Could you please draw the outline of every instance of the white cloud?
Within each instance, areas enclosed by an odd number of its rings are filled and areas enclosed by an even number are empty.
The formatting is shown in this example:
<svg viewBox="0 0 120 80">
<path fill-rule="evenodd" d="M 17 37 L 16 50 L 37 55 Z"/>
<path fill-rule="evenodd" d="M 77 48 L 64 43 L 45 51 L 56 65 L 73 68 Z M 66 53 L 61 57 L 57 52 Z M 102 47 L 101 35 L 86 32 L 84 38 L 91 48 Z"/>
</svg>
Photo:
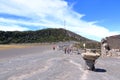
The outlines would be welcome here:
<svg viewBox="0 0 120 80">
<path fill-rule="evenodd" d="M 41 27 L 41 26 L 53 28 L 64 28 L 63 23 L 65 19 L 66 24 L 65 28 L 70 30 L 79 34 L 82 34 L 84 36 L 88 35 L 89 39 L 90 37 L 101 38 L 108 36 L 116 34 L 118 34 L 118 32 L 112 32 L 108 30 L 108 29 L 103 26 L 101 26 L 97 25 L 95 21 L 91 22 L 88 22 L 81 19 L 81 18 L 86 15 L 80 14 L 78 13 L 73 10 L 72 10 L 71 6 L 67 5 L 69 4 L 63 0 L 6 0 L 1 0 L 0 3 L 1 7 L 0 8 L 0 13 L 6 13 L 30 18 L 32 19 L 28 21 L 26 20 L 20 20 L 12 19 L 0 18 L 0 30 L 28 30 L 29 28 L 30 27 L 25 28 L 24 26 L 17 25 L 19 24 L 26 25 L 31 27 L 32 26 L 36 26 Z"/>
<path fill-rule="evenodd" d="M 19 26 L 13 25 L 9 26 L 3 25 L 5 26 L 0 25 L 0 31 L 25 31 L 30 29 Z"/>
</svg>

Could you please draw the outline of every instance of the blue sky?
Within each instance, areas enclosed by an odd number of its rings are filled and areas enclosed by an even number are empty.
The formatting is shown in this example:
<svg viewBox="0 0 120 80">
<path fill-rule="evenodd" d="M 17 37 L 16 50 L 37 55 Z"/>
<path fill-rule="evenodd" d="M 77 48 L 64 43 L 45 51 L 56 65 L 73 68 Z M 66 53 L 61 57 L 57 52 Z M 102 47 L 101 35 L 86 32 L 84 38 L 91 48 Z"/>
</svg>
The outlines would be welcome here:
<svg viewBox="0 0 120 80">
<path fill-rule="evenodd" d="M 119 27 L 120 23 L 119 25 L 120 17 L 120 9 L 119 11 L 120 5 L 120 1 L 118 0 L 93 0 L 95 1 L 89 0 L 76 0 L 76 2 L 73 8 L 73 9 L 79 13 L 84 14 L 87 16 L 83 17 L 83 20 L 89 21 L 93 20 L 94 21 L 98 21 L 98 24 L 101 25 L 102 25 L 110 29 L 111 30 L 116 30 L 113 28 L 118 27 L 116 28 L 120 29 Z M 72 0 L 68 0 L 70 4 L 70 2 Z M 75 0 L 73 0 L 74 3 Z"/>
<path fill-rule="evenodd" d="M 0 11 L 0 30 L 7 31 L 16 31 L 37 30 L 47 28 L 64 28 L 74 32 L 90 39 L 96 40 L 99 41 L 103 38 L 107 36 L 115 35 L 120 34 L 120 23 L 119 25 L 120 17 L 120 9 L 119 11 L 120 5 L 120 1 L 118 0 L 0 0 L 0 6 L 1 4 Z M 63 26 L 64 24 L 65 21 L 65 26 Z"/>
</svg>

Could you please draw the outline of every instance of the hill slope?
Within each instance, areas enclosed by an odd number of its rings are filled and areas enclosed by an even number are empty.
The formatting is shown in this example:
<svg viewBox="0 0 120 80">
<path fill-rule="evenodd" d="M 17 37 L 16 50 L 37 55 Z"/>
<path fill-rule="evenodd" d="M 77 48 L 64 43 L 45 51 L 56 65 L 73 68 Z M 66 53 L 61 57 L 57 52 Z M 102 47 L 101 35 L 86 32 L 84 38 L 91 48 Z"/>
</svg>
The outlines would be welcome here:
<svg viewBox="0 0 120 80">
<path fill-rule="evenodd" d="M 4 32 L 6 31 L 0 31 L 0 44 L 16 43 L 30 43 L 45 42 L 52 42 L 65 41 L 69 41 L 71 40 L 85 42 L 96 42 L 91 40 L 90 40 L 74 33 L 70 31 L 63 29 L 53 29 L 50 28 L 41 30 L 33 31 L 22 31 L 24 32 L 16 31 L 10 31 Z"/>
</svg>

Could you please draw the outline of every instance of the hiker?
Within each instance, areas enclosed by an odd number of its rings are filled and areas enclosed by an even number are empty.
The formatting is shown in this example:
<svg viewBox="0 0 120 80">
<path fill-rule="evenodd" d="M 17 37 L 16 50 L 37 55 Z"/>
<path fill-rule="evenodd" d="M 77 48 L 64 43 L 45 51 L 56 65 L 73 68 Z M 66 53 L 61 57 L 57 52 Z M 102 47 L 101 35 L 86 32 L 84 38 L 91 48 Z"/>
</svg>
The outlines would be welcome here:
<svg viewBox="0 0 120 80">
<path fill-rule="evenodd" d="M 66 55 L 67 49 L 67 48 L 65 47 L 64 52 Z"/>
<path fill-rule="evenodd" d="M 67 53 L 70 54 L 71 50 L 72 49 L 68 47 L 67 49 Z"/>
<path fill-rule="evenodd" d="M 55 44 L 53 47 L 53 50 L 55 50 Z"/>
</svg>

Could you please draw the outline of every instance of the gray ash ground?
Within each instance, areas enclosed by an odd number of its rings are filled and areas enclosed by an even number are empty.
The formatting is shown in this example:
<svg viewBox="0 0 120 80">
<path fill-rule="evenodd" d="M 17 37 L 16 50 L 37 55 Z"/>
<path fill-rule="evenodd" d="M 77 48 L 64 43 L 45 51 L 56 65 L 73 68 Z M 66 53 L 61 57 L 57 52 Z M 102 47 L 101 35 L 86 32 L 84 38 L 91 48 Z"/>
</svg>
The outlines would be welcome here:
<svg viewBox="0 0 120 80">
<path fill-rule="evenodd" d="M 64 52 L 62 51 L 56 50 L 52 50 L 51 46 L 35 46 L 37 47 L 33 47 L 21 49 L 14 49 L 2 51 L 0 51 L 0 80 L 120 80 L 120 75 L 119 77 L 120 71 L 120 58 L 104 57 L 100 57 L 96 62 L 96 66 L 95 64 L 96 69 L 95 71 L 91 71 L 87 70 L 84 69 L 84 61 L 81 56 L 82 55 L 72 54 L 64 54 Z"/>
</svg>

